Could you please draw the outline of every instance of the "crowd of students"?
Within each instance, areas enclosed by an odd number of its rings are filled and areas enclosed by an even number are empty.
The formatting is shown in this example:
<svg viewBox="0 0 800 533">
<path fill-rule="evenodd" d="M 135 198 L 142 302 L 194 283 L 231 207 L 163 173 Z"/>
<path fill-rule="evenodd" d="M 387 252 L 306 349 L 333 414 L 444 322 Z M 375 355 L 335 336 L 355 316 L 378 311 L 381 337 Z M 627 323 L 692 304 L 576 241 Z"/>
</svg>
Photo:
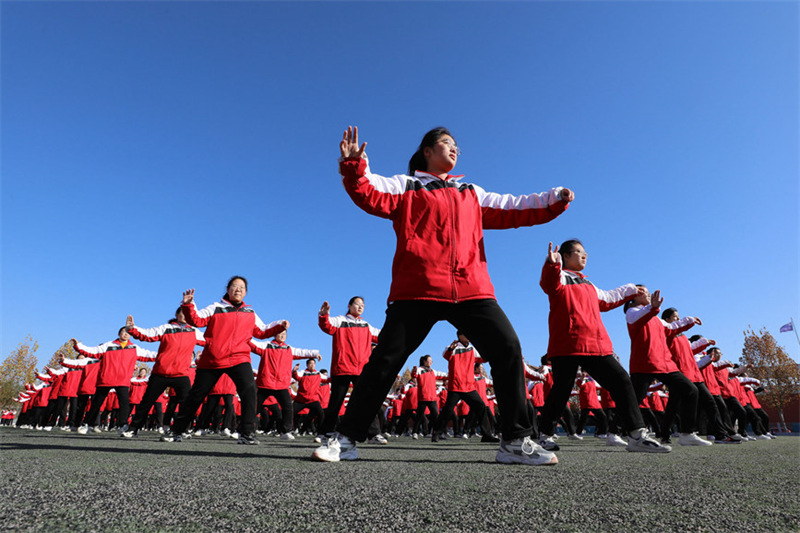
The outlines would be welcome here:
<svg viewBox="0 0 800 533">
<path fill-rule="evenodd" d="M 164 442 L 179 442 L 188 437 L 219 434 L 236 438 L 240 444 L 259 444 L 258 434 L 273 433 L 288 441 L 309 433 L 320 444 L 311 457 L 326 462 L 358 459 L 357 442 L 387 443 L 387 436 L 406 434 L 415 439 L 429 435 L 433 444 L 445 438 L 479 435 L 482 442 L 498 443 L 497 462 L 549 466 L 557 463 L 556 424 L 561 424 L 570 439 L 579 439 L 590 417 L 594 420 L 595 436 L 633 452 L 669 453 L 674 428 L 678 445 L 697 446 L 771 438 L 769 422 L 755 395 L 761 384 L 746 375 L 746 369 L 723 359 L 715 342 L 700 337 L 687 339 L 683 332 L 703 322 L 694 316 L 680 317 L 675 307 L 661 311 L 663 297 L 641 285 L 627 284 L 610 291 L 597 289 L 584 274 L 588 255 L 579 239 L 548 247 L 539 283 L 549 300 L 549 343 L 540 367 L 524 363 L 516 332 L 494 297 L 483 247 L 483 230 L 546 224 L 564 212 L 576 196 L 561 186 L 542 193 L 517 196 L 490 193 L 451 174 L 460 151 L 448 129 L 437 128 L 427 133 L 409 163 L 408 174 L 385 177 L 372 173 L 356 128 L 347 128 L 340 143 L 342 185 L 358 207 L 371 214 L 392 220 L 397 239 L 385 325 L 378 330 L 363 319 L 364 298 L 352 297 L 346 315 L 331 317 L 328 301 L 318 310 L 319 327 L 332 337 L 332 372 L 315 368 L 320 352 L 286 345 L 288 320 L 265 323 L 244 300 L 249 286 L 245 277 L 232 276 L 221 299 L 199 310 L 193 289 L 185 291 L 173 319 L 156 328 L 139 328 L 130 315 L 115 340 L 91 347 L 72 339 L 77 358 L 60 360 L 60 369 L 47 368 L 19 396 L 18 427 L 73 429 L 82 434 L 117 428 L 121 437 L 132 438 L 149 427 L 159 431 Z M 406 381 L 398 372 L 440 319 L 457 327 L 456 338 L 444 351 L 448 373 L 433 371 L 431 355 L 422 356 Z M 621 367 L 599 313 L 623 306 L 631 342 L 630 372 Z M 131 339 L 159 343 L 157 353 L 139 347 Z M 568 401 L 577 394 L 580 406 L 577 426 Z M 136 370 L 138 363 L 154 364 L 149 374 Z M 253 354 L 260 358 L 257 370 L 252 367 Z M 487 376 L 482 363 L 488 363 L 492 377 Z"/>
</svg>

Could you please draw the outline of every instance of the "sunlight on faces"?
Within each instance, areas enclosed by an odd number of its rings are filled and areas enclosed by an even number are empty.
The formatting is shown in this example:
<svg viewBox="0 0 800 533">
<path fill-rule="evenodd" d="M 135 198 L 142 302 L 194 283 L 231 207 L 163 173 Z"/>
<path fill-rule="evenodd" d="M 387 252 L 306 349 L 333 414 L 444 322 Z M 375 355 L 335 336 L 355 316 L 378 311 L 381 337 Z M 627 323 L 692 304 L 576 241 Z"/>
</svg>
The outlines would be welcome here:
<svg viewBox="0 0 800 533">
<path fill-rule="evenodd" d="M 274 339 L 277 341 L 281 342 L 285 342 L 287 337 L 287 331 L 285 330 L 275 335 Z"/>
<path fill-rule="evenodd" d="M 563 258 L 565 269 L 577 272 L 582 271 L 586 266 L 588 255 L 583 246 L 579 244 L 576 244 L 573 250 Z"/>
<path fill-rule="evenodd" d="M 427 164 L 427 172 L 434 174 L 444 174 L 448 173 L 455 167 L 460 151 L 453 138 L 448 135 L 443 135 L 434 145 L 424 148 L 424 154 Z"/>
<path fill-rule="evenodd" d="M 364 312 L 365 306 L 363 299 L 357 297 L 348 307 L 348 311 L 352 316 L 357 317 L 361 316 Z"/>
<path fill-rule="evenodd" d="M 231 282 L 227 290 L 228 300 L 232 303 L 237 304 L 243 302 L 244 298 L 247 293 L 247 288 L 245 282 L 238 278 Z"/>
</svg>

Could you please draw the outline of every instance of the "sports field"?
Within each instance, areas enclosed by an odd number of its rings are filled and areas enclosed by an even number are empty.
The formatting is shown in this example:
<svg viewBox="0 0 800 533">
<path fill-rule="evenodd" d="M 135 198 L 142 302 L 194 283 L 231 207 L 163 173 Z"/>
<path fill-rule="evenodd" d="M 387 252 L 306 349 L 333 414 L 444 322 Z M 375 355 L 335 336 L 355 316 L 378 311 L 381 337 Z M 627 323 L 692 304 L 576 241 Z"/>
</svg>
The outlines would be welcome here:
<svg viewBox="0 0 800 533">
<path fill-rule="evenodd" d="M 289 442 L 262 436 L 260 446 L 243 446 L 228 438 L 207 436 L 180 443 L 161 443 L 154 433 L 143 432 L 139 439 L 125 440 L 112 433 L 83 436 L 77 434 L 1 428 L 2 464 L 0 522 L 1 531 L 357 531 L 723 531 L 800 531 L 800 438 L 785 436 L 776 440 L 698 448 L 677 447 L 667 455 L 630 453 L 588 436 L 581 443 L 560 438 L 559 465 L 544 467 L 507 466 L 494 463 L 496 445 L 452 438 L 437 444 L 405 438 L 391 439 L 389 446 L 361 445 L 359 462 L 324 464 L 307 460 L 315 446 L 308 436 Z"/>
</svg>

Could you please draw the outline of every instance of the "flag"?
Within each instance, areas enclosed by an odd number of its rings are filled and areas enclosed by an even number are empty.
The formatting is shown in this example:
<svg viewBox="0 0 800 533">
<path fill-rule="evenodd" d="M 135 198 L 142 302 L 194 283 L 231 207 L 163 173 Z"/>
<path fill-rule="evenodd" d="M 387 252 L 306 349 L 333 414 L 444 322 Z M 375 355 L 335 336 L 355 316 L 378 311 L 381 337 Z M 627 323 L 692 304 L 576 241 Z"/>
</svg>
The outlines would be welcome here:
<svg viewBox="0 0 800 533">
<path fill-rule="evenodd" d="M 780 332 L 786 332 L 793 331 L 793 323 L 791 322 L 780 327 Z"/>
</svg>

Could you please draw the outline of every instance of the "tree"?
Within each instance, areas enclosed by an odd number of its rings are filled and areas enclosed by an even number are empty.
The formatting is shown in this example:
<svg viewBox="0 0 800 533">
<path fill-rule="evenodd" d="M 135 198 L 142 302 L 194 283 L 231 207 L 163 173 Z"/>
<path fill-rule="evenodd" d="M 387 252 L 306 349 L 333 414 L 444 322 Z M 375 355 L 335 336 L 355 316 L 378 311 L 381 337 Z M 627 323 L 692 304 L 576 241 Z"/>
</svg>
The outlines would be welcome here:
<svg viewBox="0 0 800 533">
<path fill-rule="evenodd" d="M 786 427 L 783 412 L 784 408 L 800 393 L 800 366 L 788 356 L 783 347 L 779 346 L 773 336 L 764 327 L 757 333 L 751 328 L 744 332 L 744 345 L 741 359 L 741 363 L 752 365 L 752 370 L 748 373 L 760 381 L 765 390 L 760 397 L 760 401 L 777 410 L 782 427 Z"/>
<path fill-rule="evenodd" d="M 59 364 L 59 359 L 62 357 L 66 359 L 75 359 L 78 357 L 78 353 L 75 350 L 73 344 L 70 339 L 63 344 L 54 353 L 50 359 L 46 366 L 52 368 L 56 368 Z"/>
<path fill-rule="evenodd" d="M 13 400 L 24 387 L 25 383 L 33 382 L 35 378 L 35 370 L 37 359 L 35 353 L 38 349 L 38 344 L 29 334 L 3 362 L 0 366 L 0 407 L 9 408 L 15 405 Z"/>
</svg>

